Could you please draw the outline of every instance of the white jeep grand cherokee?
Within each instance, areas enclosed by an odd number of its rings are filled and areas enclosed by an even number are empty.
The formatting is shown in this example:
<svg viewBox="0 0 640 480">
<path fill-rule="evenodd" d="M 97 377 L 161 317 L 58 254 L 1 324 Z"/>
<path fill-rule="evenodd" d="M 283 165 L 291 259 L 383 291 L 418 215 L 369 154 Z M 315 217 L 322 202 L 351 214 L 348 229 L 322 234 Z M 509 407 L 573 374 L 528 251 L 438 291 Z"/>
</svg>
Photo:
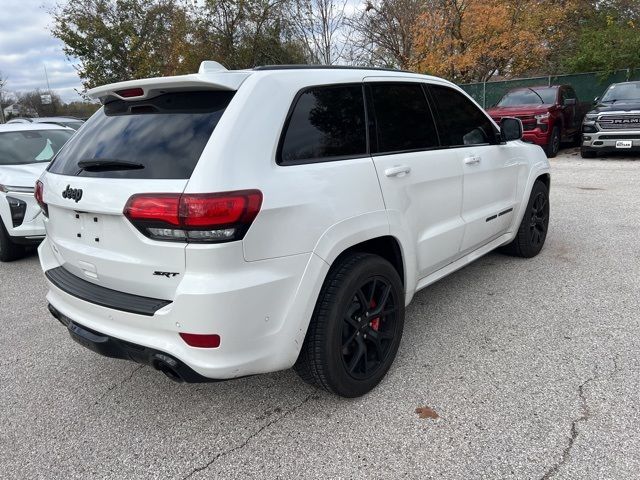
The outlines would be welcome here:
<svg viewBox="0 0 640 480">
<path fill-rule="evenodd" d="M 519 141 L 522 126 L 517 119 L 504 119 L 501 130 L 459 87 L 438 78 L 397 71 L 347 68 L 263 67 L 245 71 L 228 71 L 214 62 L 204 62 L 198 74 L 123 82 L 94 89 L 88 93 L 105 104 L 60 152 L 39 181 L 38 200 L 46 215 L 47 238 L 38 249 L 50 290 L 47 297 L 51 312 L 79 343 L 101 354 L 149 364 L 173 379 L 192 382 L 233 378 L 294 367 L 304 380 L 339 395 L 353 397 L 366 393 L 380 381 L 392 364 L 401 340 L 405 307 L 419 290 L 500 246 L 522 258 L 537 255 L 545 241 L 549 218 L 549 164 L 541 148 Z"/>
</svg>

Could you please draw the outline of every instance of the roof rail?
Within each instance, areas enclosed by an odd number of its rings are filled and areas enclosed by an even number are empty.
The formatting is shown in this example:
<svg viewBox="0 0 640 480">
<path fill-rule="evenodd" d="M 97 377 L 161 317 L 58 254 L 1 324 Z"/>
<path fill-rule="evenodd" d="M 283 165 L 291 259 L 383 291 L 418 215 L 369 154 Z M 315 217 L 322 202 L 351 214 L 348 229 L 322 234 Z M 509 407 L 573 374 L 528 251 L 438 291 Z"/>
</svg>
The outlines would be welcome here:
<svg viewBox="0 0 640 480">
<path fill-rule="evenodd" d="M 415 74 L 417 72 L 413 72 L 405 70 L 391 68 L 373 67 L 339 65 L 319 65 L 315 64 L 311 65 L 307 64 L 288 64 L 284 65 L 266 65 L 253 67 L 253 70 L 258 71 L 281 70 L 298 70 L 311 69 L 356 70 L 386 71 L 391 72 L 398 72 Z"/>
</svg>

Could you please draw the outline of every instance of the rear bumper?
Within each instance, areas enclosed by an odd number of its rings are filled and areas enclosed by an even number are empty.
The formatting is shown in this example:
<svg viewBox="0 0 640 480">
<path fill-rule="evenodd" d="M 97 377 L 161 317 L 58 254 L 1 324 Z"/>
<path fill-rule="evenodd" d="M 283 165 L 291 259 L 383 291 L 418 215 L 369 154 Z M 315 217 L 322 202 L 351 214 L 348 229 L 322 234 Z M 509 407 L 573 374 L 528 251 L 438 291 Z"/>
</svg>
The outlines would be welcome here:
<svg viewBox="0 0 640 480">
<path fill-rule="evenodd" d="M 227 270 L 220 264 L 206 265 L 206 252 L 203 248 L 199 271 L 195 266 L 186 272 L 170 303 L 149 315 L 120 310 L 96 303 L 70 293 L 49 279 L 48 302 L 57 312 L 82 328 L 102 337 L 111 338 L 148 349 L 150 353 L 143 356 L 142 363 L 153 362 L 153 355 L 158 352 L 184 364 L 202 377 L 219 380 L 275 371 L 291 367 L 298 356 L 317 296 L 328 267 L 324 261 L 311 253 L 238 264 Z M 180 337 L 180 333 L 217 334 L 222 338 L 218 348 L 198 348 L 190 346 Z M 45 239 L 39 248 L 41 266 L 45 272 L 61 267 L 49 241 Z M 118 358 L 132 358 L 129 354 L 125 357 L 118 353 Z"/>
<path fill-rule="evenodd" d="M 174 381 L 183 381 L 189 383 L 195 383 L 216 381 L 199 374 L 179 360 L 164 352 L 132 343 L 94 331 L 75 322 L 49 304 L 49 311 L 61 324 L 67 328 L 72 339 L 81 345 L 97 353 L 107 357 L 129 360 L 142 364 L 148 365 L 162 372 Z"/>
</svg>

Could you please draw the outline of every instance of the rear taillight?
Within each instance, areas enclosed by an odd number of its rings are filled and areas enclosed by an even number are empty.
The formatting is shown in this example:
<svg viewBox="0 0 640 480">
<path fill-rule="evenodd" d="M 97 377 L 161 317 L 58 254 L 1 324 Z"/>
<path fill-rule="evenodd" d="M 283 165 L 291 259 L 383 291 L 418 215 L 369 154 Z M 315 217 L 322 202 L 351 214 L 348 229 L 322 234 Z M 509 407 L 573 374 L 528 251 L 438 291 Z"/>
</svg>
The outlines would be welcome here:
<svg viewBox="0 0 640 480">
<path fill-rule="evenodd" d="M 43 197 L 43 193 L 44 187 L 42 182 L 39 180 L 36 182 L 34 196 L 42 211 L 44 215 L 48 217 L 48 205 L 44 202 Z"/>
<path fill-rule="evenodd" d="M 125 206 L 124 214 L 139 231 L 148 237 L 158 240 L 200 243 L 216 243 L 233 241 L 242 239 L 260 210 L 262 202 L 262 193 L 258 190 L 239 191 L 211 194 L 139 194 L 131 197 Z"/>
</svg>

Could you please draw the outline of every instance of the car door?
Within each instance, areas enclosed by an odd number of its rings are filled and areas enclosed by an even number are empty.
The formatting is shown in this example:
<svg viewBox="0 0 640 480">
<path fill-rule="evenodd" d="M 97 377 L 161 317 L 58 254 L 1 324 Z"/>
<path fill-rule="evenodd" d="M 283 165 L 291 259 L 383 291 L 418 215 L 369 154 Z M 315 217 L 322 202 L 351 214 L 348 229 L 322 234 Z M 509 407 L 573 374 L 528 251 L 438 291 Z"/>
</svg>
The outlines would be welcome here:
<svg viewBox="0 0 640 480">
<path fill-rule="evenodd" d="M 463 177 L 463 169 L 455 151 L 441 149 L 431 110 L 427 101 L 425 89 L 421 82 L 408 80 L 391 82 L 387 79 L 365 78 L 369 114 L 372 119 L 371 150 L 381 187 L 393 234 L 394 225 L 398 225 L 401 231 L 410 236 L 409 240 L 416 253 L 416 268 L 418 280 L 451 262 L 459 254 L 459 248 L 464 232 L 464 223 L 461 216 Z"/>
<path fill-rule="evenodd" d="M 512 222 L 516 200 L 519 170 L 525 168 L 524 159 L 518 158 L 517 149 L 500 144 L 498 131 L 488 116 L 465 94 L 449 86 L 431 84 L 429 87 L 430 97 L 437 115 L 437 125 L 441 140 L 460 164 L 463 171 L 462 217 L 465 227 L 460 252 L 464 254 L 474 250 L 505 233 Z"/>
</svg>

